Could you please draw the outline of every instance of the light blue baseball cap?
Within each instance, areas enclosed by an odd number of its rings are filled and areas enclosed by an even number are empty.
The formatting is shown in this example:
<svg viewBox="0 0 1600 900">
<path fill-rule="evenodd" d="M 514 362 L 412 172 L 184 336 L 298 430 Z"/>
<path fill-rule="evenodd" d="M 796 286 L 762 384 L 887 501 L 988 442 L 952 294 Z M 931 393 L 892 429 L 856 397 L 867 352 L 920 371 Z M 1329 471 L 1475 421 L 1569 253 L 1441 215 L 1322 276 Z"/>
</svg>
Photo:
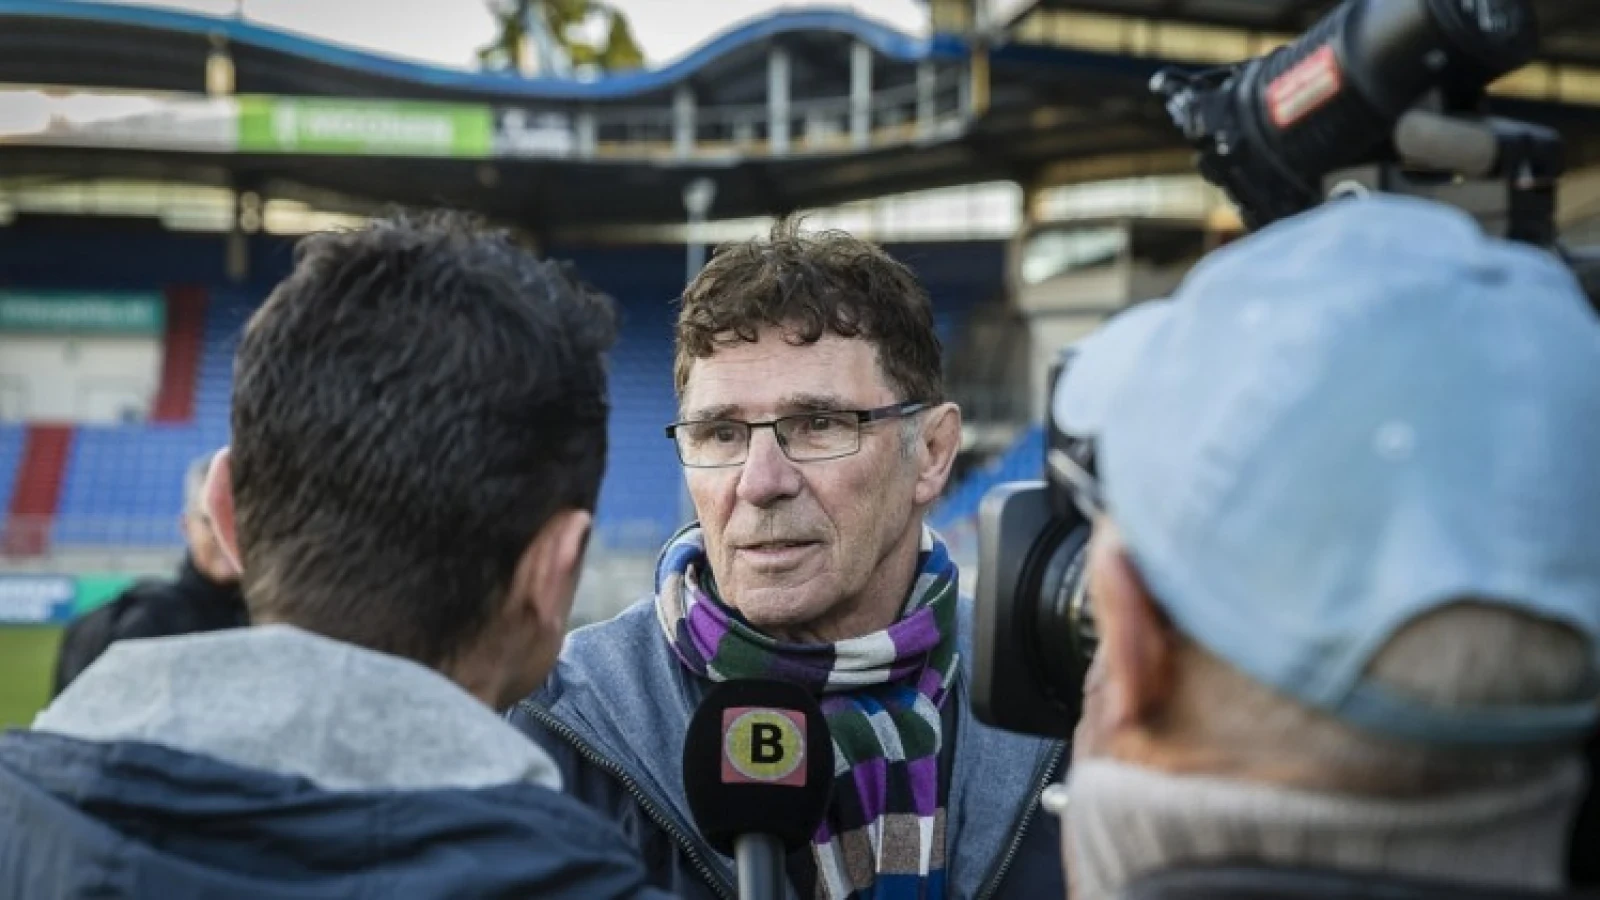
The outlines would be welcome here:
<svg viewBox="0 0 1600 900">
<path fill-rule="evenodd" d="M 1571 625 L 1600 649 L 1600 322 L 1565 265 L 1547 251 L 1486 237 L 1470 217 L 1447 206 L 1411 198 L 1373 197 L 1335 202 L 1263 230 L 1205 258 L 1170 299 L 1135 306 L 1080 343 L 1052 402 L 1056 423 L 1071 435 L 1093 438 L 1103 497 L 1136 566 L 1178 629 L 1255 680 L 1370 732 L 1433 744 L 1506 745 L 1566 741 L 1588 732 L 1600 712 L 1600 687 L 1583 703 L 1444 711 L 1406 699 L 1363 678 L 1371 659 L 1401 627 L 1431 609 L 1465 598 L 1495 603 Z"/>
</svg>

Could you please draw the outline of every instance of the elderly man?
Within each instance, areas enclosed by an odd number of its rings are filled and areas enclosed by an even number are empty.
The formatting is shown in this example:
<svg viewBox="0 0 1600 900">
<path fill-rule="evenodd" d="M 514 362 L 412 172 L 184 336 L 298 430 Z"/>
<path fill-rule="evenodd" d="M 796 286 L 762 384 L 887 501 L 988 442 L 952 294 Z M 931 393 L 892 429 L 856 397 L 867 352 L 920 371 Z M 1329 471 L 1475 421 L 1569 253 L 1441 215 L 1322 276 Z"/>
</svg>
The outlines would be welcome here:
<svg viewBox="0 0 1600 900">
<path fill-rule="evenodd" d="M 1563 265 L 1543 251 L 1486 238 L 1465 214 L 1414 199 L 1378 198 L 1336 204 L 1273 227 L 1202 262 L 1173 300 L 1133 309 L 1085 342 L 1059 393 L 1056 414 L 1068 431 L 1096 439 L 1099 490 L 1080 490 L 1080 503 L 1098 514 L 1088 576 L 1100 643 L 1067 786 L 1065 855 L 1074 897 L 1359 896 L 1415 897 L 1508 896 L 1563 887 L 1568 831 L 1585 782 L 1581 747 L 1596 718 L 1600 627 L 1600 390 L 1600 325 Z"/>
<path fill-rule="evenodd" d="M 820 693 L 839 763 L 832 807 L 812 846 L 789 859 L 790 886 L 797 897 L 1039 897 L 1062 891 L 1055 820 L 1035 814 L 1038 794 L 1060 765 L 1061 745 L 998 732 L 975 721 L 965 698 L 968 613 L 949 554 L 922 520 L 945 486 L 960 439 L 960 411 L 943 397 L 940 352 L 927 295 L 910 272 L 879 249 L 843 233 L 803 234 L 793 220 L 778 224 L 768 239 L 724 248 L 685 291 L 677 327 L 675 379 L 682 419 L 670 428 L 699 521 L 676 536 L 660 554 L 654 596 L 604 624 L 575 632 L 548 686 L 513 711 L 513 719 L 556 756 L 576 793 L 625 824 L 653 870 L 654 882 L 689 897 L 733 897 L 733 867 L 695 834 L 679 770 L 685 726 L 710 682 L 776 676 Z"/>
<path fill-rule="evenodd" d="M 554 762 L 497 714 L 536 687 L 555 663 L 572 603 L 606 456 L 607 397 L 603 357 L 613 331 L 610 302 L 497 233 L 451 217 L 381 220 L 359 230 L 314 236 L 299 246 L 296 269 L 251 319 L 238 350 L 232 409 L 233 445 L 214 465 L 206 495 L 224 546 L 241 567 L 252 628 L 117 643 L 24 731 L 0 738 L 0 897 L 267 898 L 652 897 L 643 867 L 611 824 L 563 793 Z"/>
<path fill-rule="evenodd" d="M 180 523 L 187 549 L 175 579 L 138 582 L 102 607 L 73 622 L 66 631 L 56 665 L 54 690 L 57 695 L 116 641 L 205 632 L 248 625 L 249 618 L 239 586 L 239 573 L 219 544 L 201 494 L 214 453 L 207 453 L 191 462 L 184 481 L 184 505 Z"/>
</svg>

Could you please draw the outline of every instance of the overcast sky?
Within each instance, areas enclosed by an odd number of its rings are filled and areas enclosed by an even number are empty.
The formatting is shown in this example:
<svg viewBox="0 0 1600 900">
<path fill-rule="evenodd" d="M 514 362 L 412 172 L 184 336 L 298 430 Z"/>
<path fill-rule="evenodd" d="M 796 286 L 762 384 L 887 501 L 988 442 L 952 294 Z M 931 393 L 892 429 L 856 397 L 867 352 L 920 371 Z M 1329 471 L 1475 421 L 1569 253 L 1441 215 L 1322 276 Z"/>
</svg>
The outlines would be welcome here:
<svg viewBox="0 0 1600 900">
<path fill-rule="evenodd" d="M 394 56 L 458 68 L 475 68 L 475 50 L 487 43 L 494 33 L 493 21 L 483 0 L 243 0 L 244 15 L 254 22 Z M 782 8 L 814 7 L 820 4 L 775 0 L 611 0 L 629 16 L 636 37 L 652 66 L 669 62 L 736 23 Z M 917 0 L 831 0 L 825 5 L 849 7 L 907 32 L 922 33 L 926 27 L 926 8 Z M 113 0 L 123 3 L 184 9 L 214 15 L 233 15 L 236 0 Z"/>
</svg>

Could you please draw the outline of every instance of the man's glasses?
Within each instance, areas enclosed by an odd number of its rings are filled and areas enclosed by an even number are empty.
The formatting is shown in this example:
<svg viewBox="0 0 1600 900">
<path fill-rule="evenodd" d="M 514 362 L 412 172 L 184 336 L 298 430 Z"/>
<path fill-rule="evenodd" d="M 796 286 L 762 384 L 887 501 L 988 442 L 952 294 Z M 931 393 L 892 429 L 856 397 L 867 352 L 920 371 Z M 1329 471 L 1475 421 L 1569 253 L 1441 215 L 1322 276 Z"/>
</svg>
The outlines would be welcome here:
<svg viewBox="0 0 1600 900">
<path fill-rule="evenodd" d="M 719 419 L 678 422 L 666 427 L 666 435 L 674 440 L 680 460 L 684 466 L 694 468 L 736 467 L 747 460 L 753 431 L 759 428 L 771 428 L 782 452 L 793 462 L 807 462 L 834 459 L 851 455 L 860 451 L 862 430 L 869 423 L 912 415 L 927 408 L 927 403 L 910 401 L 871 410 L 816 411 L 759 422 Z"/>
</svg>

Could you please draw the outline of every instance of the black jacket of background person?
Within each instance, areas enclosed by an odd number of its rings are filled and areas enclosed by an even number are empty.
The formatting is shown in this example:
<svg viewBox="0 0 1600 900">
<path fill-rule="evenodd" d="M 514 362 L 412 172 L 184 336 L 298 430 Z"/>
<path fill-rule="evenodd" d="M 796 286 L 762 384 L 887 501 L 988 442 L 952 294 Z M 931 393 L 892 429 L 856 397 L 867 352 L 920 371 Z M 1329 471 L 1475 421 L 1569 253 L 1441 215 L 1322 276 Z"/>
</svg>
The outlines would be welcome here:
<svg viewBox="0 0 1600 900">
<path fill-rule="evenodd" d="M 114 641 L 205 632 L 248 625 L 248 615 L 238 584 L 220 585 L 204 577 L 187 554 L 174 580 L 148 580 L 135 583 L 109 603 L 74 621 L 64 633 L 55 671 L 54 694 L 59 695 L 71 681 L 92 664 Z"/>
</svg>

